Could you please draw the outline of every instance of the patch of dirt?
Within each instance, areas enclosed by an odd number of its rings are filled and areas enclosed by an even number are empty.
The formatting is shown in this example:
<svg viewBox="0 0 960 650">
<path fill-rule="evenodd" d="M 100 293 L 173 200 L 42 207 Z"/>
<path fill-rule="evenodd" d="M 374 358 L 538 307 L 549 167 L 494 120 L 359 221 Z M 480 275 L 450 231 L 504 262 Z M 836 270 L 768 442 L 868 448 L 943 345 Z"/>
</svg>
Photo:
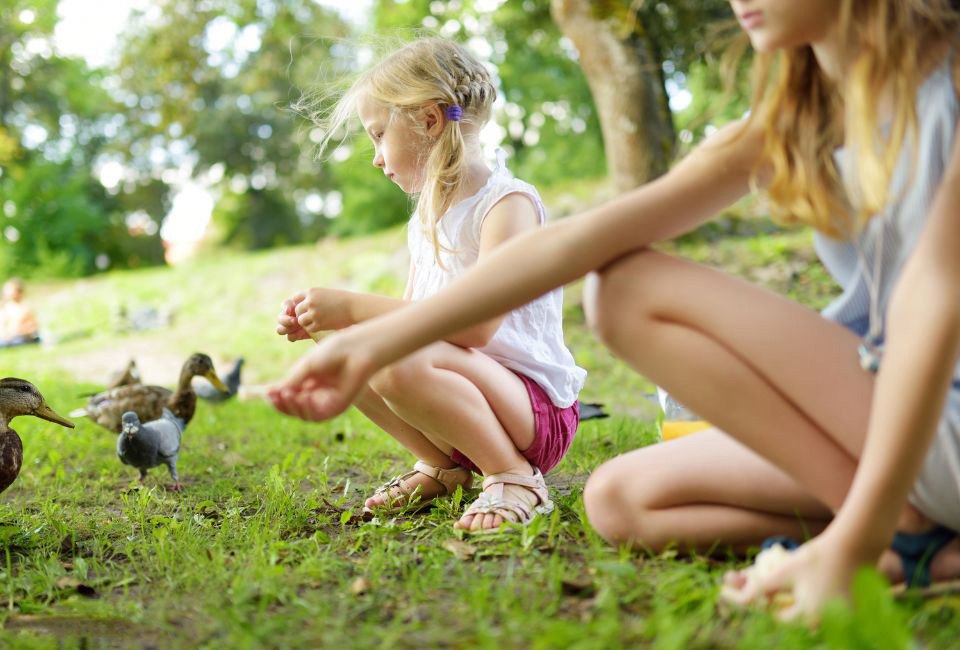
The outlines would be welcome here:
<svg viewBox="0 0 960 650">
<path fill-rule="evenodd" d="M 57 356 L 57 365 L 79 381 L 106 385 L 113 374 L 124 369 L 131 358 L 135 360 L 145 383 L 167 386 L 175 385 L 186 358 L 181 355 L 172 353 L 165 347 L 154 340 L 127 338 L 122 346 L 104 346 L 98 349 Z"/>
</svg>

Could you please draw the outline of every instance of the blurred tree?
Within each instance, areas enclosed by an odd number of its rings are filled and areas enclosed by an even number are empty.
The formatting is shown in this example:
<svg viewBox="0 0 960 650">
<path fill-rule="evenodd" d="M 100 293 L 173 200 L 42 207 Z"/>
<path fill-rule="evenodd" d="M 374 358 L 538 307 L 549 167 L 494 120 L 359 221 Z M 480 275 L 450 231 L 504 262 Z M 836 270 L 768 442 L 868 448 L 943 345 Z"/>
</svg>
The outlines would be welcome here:
<svg viewBox="0 0 960 650">
<path fill-rule="evenodd" d="M 124 165 L 135 170 L 138 184 L 160 178 L 173 189 L 189 178 L 198 180 L 224 201 L 214 212 L 215 230 L 226 245 L 255 249 L 317 238 L 327 230 L 327 219 L 315 219 L 302 203 L 304 196 L 333 190 L 331 176 L 312 158 L 311 127 L 287 109 L 297 98 L 298 89 L 311 86 L 319 71 L 352 54 L 347 48 L 337 46 L 349 30 L 339 18 L 310 0 L 161 0 L 135 15 L 123 39 L 121 61 L 116 73 L 117 96 L 126 104 L 127 129 L 114 148 Z"/>
<path fill-rule="evenodd" d="M 125 266 L 162 260 L 162 249 L 155 231 L 132 236 L 125 222 L 123 202 L 110 195 L 92 173 L 94 162 L 111 132 L 111 120 L 116 107 L 101 85 L 103 75 L 90 69 L 80 60 L 59 56 L 54 50 L 52 36 L 56 21 L 56 0 L 9 0 L 0 5 L 0 204 L 4 216 L 0 244 L 0 272 L 32 276 L 73 275 L 87 274 L 111 265 Z"/>
<path fill-rule="evenodd" d="M 590 83 L 602 124 L 607 162 L 616 187 L 622 191 L 638 185 L 666 171 L 674 153 L 675 135 L 667 90 L 668 72 L 676 78 L 711 50 L 710 43 L 718 22 L 729 16 L 729 3 L 719 0 L 677 0 L 672 3 L 640 0 L 551 0 L 552 13 L 557 23 L 577 48 L 581 65 Z"/>
</svg>

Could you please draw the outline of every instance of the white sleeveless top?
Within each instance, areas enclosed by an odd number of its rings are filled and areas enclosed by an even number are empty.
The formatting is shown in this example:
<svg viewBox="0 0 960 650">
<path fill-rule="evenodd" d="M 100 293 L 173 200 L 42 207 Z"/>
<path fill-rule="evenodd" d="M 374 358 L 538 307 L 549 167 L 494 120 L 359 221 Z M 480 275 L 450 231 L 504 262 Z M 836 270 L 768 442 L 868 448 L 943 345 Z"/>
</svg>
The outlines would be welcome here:
<svg viewBox="0 0 960 650">
<path fill-rule="evenodd" d="M 498 151 L 498 162 L 491 176 L 477 193 L 452 206 L 439 222 L 438 235 L 441 246 L 440 256 L 445 269 L 437 264 L 433 242 L 416 214 L 408 222 L 408 242 L 413 270 L 411 299 L 417 301 L 433 295 L 477 262 L 479 253 L 481 228 L 490 209 L 505 196 L 516 193 L 526 195 L 536 207 L 541 226 L 547 219 L 541 199 L 533 186 L 513 177 L 504 164 L 502 151 Z M 586 376 L 586 371 L 577 366 L 563 339 L 562 324 L 562 289 L 558 288 L 507 314 L 489 343 L 478 349 L 508 368 L 533 380 L 542 387 L 556 406 L 565 408 L 576 401 Z"/>
</svg>

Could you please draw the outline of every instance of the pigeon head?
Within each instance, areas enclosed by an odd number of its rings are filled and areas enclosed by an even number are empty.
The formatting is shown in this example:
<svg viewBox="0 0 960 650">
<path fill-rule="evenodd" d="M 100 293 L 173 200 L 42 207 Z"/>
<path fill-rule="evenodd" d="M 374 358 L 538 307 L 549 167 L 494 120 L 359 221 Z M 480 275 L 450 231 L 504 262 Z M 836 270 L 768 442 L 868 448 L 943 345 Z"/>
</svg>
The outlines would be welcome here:
<svg viewBox="0 0 960 650">
<path fill-rule="evenodd" d="M 121 420 L 121 432 L 131 437 L 136 433 L 140 425 L 140 420 L 136 413 L 132 411 L 128 411 L 123 414 Z"/>
</svg>

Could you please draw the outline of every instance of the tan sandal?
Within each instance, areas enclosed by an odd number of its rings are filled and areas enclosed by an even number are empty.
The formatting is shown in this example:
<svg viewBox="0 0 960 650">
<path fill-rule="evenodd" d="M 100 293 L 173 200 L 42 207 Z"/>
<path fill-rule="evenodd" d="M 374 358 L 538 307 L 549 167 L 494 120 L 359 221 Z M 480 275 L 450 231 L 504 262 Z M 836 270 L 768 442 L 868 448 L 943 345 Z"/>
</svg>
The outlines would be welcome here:
<svg viewBox="0 0 960 650">
<path fill-rule="evenodd" d="M 434 499 L 451 494 L 458 486 L 462 486 L 465 491 L 472 485 L 473 475 L 469 469 L 461 466 L 446 469 L 434 467 L 423 461 L 416 461 L 413 470 L 392 479 L 378 488 L 371 497 L 383 496 L 385 503 L 372 508 L 364 507 L 364 512 L 414 512 L 429 506 Z M 443 487 L 444 491 L 426 499 L 421 499 L 419 495 L 419 486 L 412 491 L 406 491 L 401 483 L 419 473 L 423 474 L 433 479 Z M 393 488 L 397 488 L 401 494 L 393 497 L 389 495 Z"/>
<path fill-rule="evenodd" d="M 549 494 L 542 474 L 538 468 L 534 467 L 534 473 L 530 475 L 507 473 L 494 474 L 486 476 L 482 484 L 483 491 L 479 496 L 468 508 L 463 516 L 489 514 L 500 515 L 507 522 L 526 526 L 539 515 L 549 514 L 554 508 L 554 504 L 549 498 Z M 518 485 L 526 488 L 537 497 L 538 503 L 532 506 L 526 503 L 504 495 L 504 485 Z M 469 530 L 470 533 L 487 533 L 499 531 L 499 527 L 483 529 Z M 486 491 L 490 486 L 494 486 L 492 490 Z"/>
</svg>

